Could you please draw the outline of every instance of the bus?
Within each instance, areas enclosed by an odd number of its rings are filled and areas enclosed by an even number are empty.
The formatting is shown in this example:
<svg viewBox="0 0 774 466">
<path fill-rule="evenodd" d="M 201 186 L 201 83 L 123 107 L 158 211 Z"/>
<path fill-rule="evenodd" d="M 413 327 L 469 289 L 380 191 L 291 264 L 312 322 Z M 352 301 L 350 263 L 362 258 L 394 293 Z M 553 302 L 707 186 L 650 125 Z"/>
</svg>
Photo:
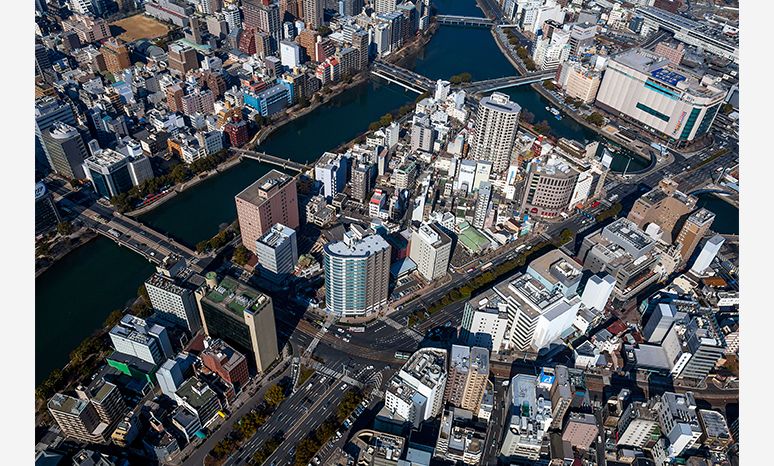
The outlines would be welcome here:
<svg viewBox="0 0 774 466">
<path fill-rule="evenodd" d="M 394 355 L 394 358 L 400 360 L 406 360 L 410 358 L 411 354 L 410 352 L 402 351 L 396 351 Z"/>
</svg>

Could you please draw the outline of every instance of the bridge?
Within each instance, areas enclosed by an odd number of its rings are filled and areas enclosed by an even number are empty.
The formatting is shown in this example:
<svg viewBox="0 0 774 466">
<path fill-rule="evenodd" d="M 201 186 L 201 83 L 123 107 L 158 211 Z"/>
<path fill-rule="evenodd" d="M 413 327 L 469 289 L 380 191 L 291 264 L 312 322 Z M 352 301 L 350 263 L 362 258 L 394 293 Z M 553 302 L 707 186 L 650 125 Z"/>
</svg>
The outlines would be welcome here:
<svg viewBox="0 0 774 466">
<path fill-rule="evenodd" d="M 502 89 L 531 84 L 544 81 L 544 80 L 553 78 L 556 72 L 554 69 L 530 73 L 522 76 L 512 76 L 474 82 L 464 85 L 463 88 L 466 92 L 473 93 L 478 93 L 489 92 Z"/>
<path fill-rule="evenodd" d="M 494 21 L 490 19 L 479 17 L 475 17 L 451 15 L 435 15 L 436 20 L 439 24 L 450 25 L 474 26 L 489 27 L 496 25 Z"/>
<path fill-rule="evenodd" d="M 284 169 L 290 169 L 302 173 L 310 168 L 309 166 L 289 159 L 285 159 L 261 152 L 236 148 L 232 148 L 232 150 L 241 154 L 241 157 L 248 158 L 259 162 L 272 164 L 280 167 Z"/>
<path fill-rule="evenodd" d="M 420 94 L 430 91 L 435 88 L 436 82 L 422 75 L 396 65 L 377 60 L 372 64 L 371 73 L 388 81 L 399 85 L 413 92 Z"/>
</svg>

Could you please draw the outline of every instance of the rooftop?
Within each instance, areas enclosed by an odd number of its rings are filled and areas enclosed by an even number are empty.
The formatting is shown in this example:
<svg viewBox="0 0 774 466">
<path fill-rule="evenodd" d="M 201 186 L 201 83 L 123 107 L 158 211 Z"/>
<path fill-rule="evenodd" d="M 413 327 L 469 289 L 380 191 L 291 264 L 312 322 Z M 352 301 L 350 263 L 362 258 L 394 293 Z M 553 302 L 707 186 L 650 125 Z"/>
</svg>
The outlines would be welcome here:
<svg viewBox="0 0 774 466">
<path fill-rule="evenodd" d="M 487 349 L 479 347 L 470 347 L 458 345 L 452 345 L 451 353 L 449 363 L 449 367 L 454 369 L 459 372 L 463 372 L 467 373 L 471 368 L 482 375 L 488 375 L 489 371 L 489 353 Z"/>
<path fill-rule="evenodd" d="M 348 245 L 343 241 L 339 241 L 332 243 L 326 244 L 324 248 L 327 253 L 334 256 L 354 258 L 363 258 L 368 257 L 372 254 L 380 252 L 390 247 L 388 243 L 379 235 L 373 234 L 358 240 L 354 240 Z"/>
<path fill-rule="evenodd" d="M 205 299 L 216 306 L 233 314 L 242 319 L 244 311 L 256 313 L 261 311 L 271 299 L 268 296 L 256 290 L 244 283 L 236 280 L 230 277 L 225 277 L 215 288 L 207 293 L 203 299 Z"/>
<path fill-rule="evenodd" d="M 112 168 L 113 166 L 125 163 L 126 157 L 122 154 L 111 149 L 102 149 L 86 159 L 85 162 L 93 166 L 108 168 Z"/>
<path fill-rule="evenodd" d="M 282 224 L 279 223 L 272 226 L 263 236 L 258 239 L 258 242 L 262 243 L 270 247 L 275 248 L 295 233 L 294 230 Z"/>
<path fill-rule="evenodd" d="M 529 267 L 546 280 L 554 285 L 558 283 L 569 285 L 576 282 L 581 278 L 582 268 L 570 257 L 560 249 L 554 249 L 530 262 Z"/>
<path fill-rule="evenodd" d="M 275 189 L 283 185 L 292 180 L 292 177 L 277 170 L 273 169 L 265 175 L 236 195 L 236 198 L 255 204 L 267 198 L 274 193 Z"/>
<path fill-rule="evenodd" d="M 176 395 L 187 402 L 191 407 L 198 408 L 204 406 L 209 403 L 212 399 L 217 397 L 216 393 L 204 382 L 195 377 L 191 377 L 180 386 L 176 393 Z"/>
</svg>

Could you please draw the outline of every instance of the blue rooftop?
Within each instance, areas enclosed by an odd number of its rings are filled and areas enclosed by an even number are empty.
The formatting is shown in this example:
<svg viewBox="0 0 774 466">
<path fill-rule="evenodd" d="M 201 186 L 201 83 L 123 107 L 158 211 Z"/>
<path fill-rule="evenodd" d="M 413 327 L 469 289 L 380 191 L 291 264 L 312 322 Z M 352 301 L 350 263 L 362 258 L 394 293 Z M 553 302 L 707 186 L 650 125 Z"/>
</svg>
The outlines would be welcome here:
<svg viewBox="0 0 774 466">
<path fill-rule="evenodd" d="M 675 86 L 678 82 L 683 81 L 687 78 L 686 77 L 674 71 L 670 70 L 666 68 L 660 68 L 651 72 L 651 76 L 661 81 L 669 84 Z"/>
</svg>

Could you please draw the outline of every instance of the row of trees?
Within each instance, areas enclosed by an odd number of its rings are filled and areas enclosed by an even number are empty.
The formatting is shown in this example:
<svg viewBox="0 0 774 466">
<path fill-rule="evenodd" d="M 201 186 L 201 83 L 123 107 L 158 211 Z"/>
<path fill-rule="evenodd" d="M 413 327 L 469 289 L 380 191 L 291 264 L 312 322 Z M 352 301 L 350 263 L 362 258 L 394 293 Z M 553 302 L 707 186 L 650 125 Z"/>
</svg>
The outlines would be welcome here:
<svg viewBox="0 0 774 466">
<path fill-rule="evenodd" d="M 597 222 L 601 222 L 608 219 L 619 215 L 622 209 L 622 205 L 619 201 L 607 209 L 601 212 L 594 217 Z"/>
<path fill-rule="evenodd" d="M 455 84 L 467 83 L 471 81 L 472 80 L 472 76 L 469 72 L 464 72 L 451 76 L 449 80 L 450 83 Z"/>
<path fill-rule="evenodd" d="M 203 240 L 196 245 L 196 250 L 198 253 L 207 252 L 220 249 L 231 241 L 237 234 L 233 225 L 222 230 L 209 240 Z"/>
<path fill-rule="evenodd" d="M 280 384 L 276 384 L 269 387 L 264 397 L 263 402 L 257 407 L 246 414 L 236 422 L 230 433 L 213 447 L 210 452 L 210 456 L 217 460 L 221 460 L 227 457 L 237 449 L 239 445 L 250 438 L 265 424 L 276 409 L 285 399 L 285 389 Z M 274 451 L 282 440 L 281 437 L 276 436 L 267 442 L 263 447 L 271 447 L 271 442 L 277 441 L 280 442 L 269 451 L 266 458 Z"/>
<path fill-rule="evenodd" d="M 214 169 L 229 158 L 229 151 L 225 149 L 198 160 L 188 165 L 181 163 L 174 166 L 170 172 L 157 176 L 146 181 L 124 193 L 115 196 L 110 199 L 111 203 L 121 213 L 126 212 L 132 209 L 145 197 L 149 195 L 159 193 L 164 187 L 187 181 L 200 173 Z"/>
<path fill-rule="evenodd" d="M 586 117 L 586 121 L 599 127 L 600 127 L 604 124 L 605 120 L 604 116 L 598 112 L 594 112 L 592 113 Z"/>
<path fill-rule="evenodd" d="M 351 389 L 346 392 L 337 409 L 336 414 L 331 416 L 319 427 L 313 431 L 298 443 L 296 450 L 294 462 L 295 466 L 306 466 L 309 462 L 319 450 L 334 434 L 340 425 L 352 412 L 362 400 L 364 395 L 361 391 L 355 389 Z"/>
</svg>

